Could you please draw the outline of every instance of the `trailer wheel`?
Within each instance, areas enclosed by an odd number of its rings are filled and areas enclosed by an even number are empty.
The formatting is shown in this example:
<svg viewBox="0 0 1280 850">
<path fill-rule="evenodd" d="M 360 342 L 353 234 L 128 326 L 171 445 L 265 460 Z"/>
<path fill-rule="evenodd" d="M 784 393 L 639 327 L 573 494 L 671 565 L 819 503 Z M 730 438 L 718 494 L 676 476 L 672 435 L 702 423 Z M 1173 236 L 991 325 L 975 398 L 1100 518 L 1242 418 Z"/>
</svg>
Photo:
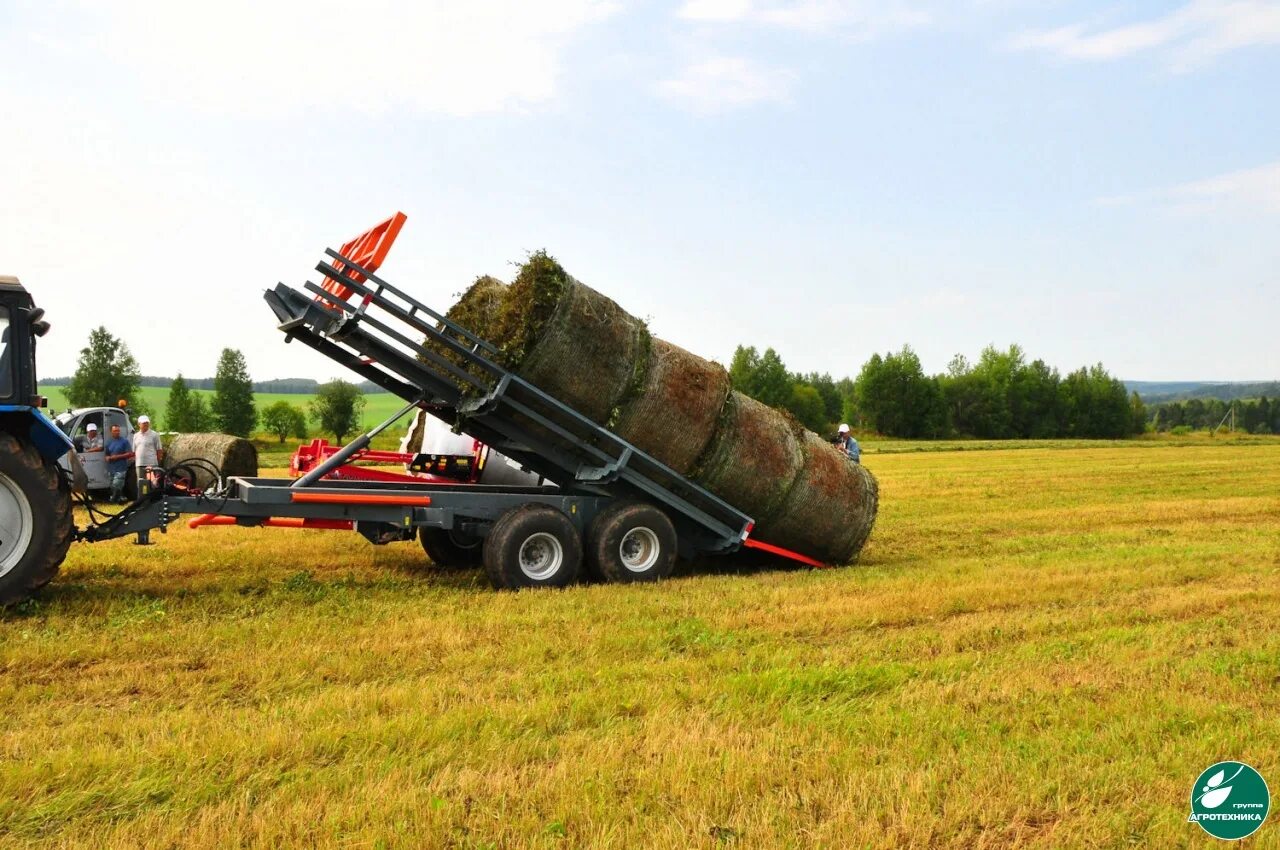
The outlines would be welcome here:
<svg viewBox="0 0 1280 850">
<path fill-rule="evenodd" d="M 446 529 L 422 527 L 419 534 L 421 545 L 427 556 L 434 565 L 444 569 L 466 569 L 478 566 L 482 563 L 484 540 L 478 537 Z"/>
<path fill-rule="evenodd" d="M 581 534 L 564 513 L 547 505 L 531 503 L 510 509 L 497 520 L 484 542 L 483 559 L 487 575 L 494 586 L 500 589 L 517 589 L 527 587 L 564 587 L 574 583 L 580 572 L 583 556 Z"/>
<path fill-rule="evenodd" d="M 624 583 L 659 581 L 669 576 L 675 564 L 677 552 L 677 534 L 668 516 L 655 506 L 640 502 L 620 502 L 609 506 L 598 515 L 589 528 L 587 538 L 588 561 L 593 574 L 606 581 Z"/>
<path fill-rule="evenodd" d="M 68 550 L 74 530 L 71 506 L 71 494 L 55 464 L 46 464 L 35 450 L 7 434 L 0 434 L 0 606 L 7 606 L 25 600 L 54 578 Z"/>
</svg>

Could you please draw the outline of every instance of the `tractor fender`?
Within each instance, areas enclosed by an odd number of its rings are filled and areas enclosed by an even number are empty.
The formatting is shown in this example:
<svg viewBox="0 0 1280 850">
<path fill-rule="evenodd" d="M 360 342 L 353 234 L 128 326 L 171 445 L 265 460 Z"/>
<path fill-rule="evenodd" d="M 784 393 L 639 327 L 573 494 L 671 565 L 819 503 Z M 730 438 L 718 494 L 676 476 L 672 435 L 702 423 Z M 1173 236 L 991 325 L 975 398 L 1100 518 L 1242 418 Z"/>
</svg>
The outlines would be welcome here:
<svg viewBox="0 0 1280 850">
<path fill-rule="evenodd" d="M 70 451 L 74 456 L 72 441 L 38 410 L 30 406 L 14 405 L 0 405 L 0 431 L 9 432 L 33 445 L 46 462 L 53 463 Z"/>
</svg>

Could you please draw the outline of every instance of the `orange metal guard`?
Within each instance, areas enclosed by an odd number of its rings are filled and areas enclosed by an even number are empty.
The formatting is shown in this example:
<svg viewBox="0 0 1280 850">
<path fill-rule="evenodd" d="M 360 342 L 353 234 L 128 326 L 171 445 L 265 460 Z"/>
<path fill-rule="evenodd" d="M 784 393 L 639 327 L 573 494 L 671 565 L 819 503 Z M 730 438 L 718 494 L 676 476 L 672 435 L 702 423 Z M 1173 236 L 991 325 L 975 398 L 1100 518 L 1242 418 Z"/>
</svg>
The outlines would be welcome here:
<svg viewBox="0 0 1280 850">
<path fill-rule="evenodd" d="M 341 246 L 338 253 L 371 272 L 375 272 L 385 258 L 407 218 L 402 212 L 396 212 L 393 216 Z M 350 288 L 326 277 L 321 286 L 338 300 L 346 301 L 353 292 Z M 359 282 L 363 282 L 366 278 L 352 269 L 347 275 Z M 344 271 L 344 264 L 334 260 L 333 266 L 339 271 Z M 317 300 L 324 300 L 317 296 Z"/>
</svg>

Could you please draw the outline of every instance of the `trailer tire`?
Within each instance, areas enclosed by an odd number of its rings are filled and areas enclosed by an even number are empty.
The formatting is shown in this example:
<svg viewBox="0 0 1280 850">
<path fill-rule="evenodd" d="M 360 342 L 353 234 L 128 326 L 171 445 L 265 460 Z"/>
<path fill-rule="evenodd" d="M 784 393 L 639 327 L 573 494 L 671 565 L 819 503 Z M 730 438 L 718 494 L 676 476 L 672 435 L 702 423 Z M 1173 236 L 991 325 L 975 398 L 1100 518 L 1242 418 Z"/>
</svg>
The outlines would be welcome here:
<svg viewBox="0 0 1280 850">
<path fill-rule="evenodd" d="M 483 560 L 487 575 L 495 588 L 512 590 L 529 587 L 565 587 L 577 582 L 583 559 L 583 549 L 581 535 L 573 523 L 563 512 L 547 505 L 528 503 L 508 510 L 494 524 L 484 543 Z"/>
<path fill-rule="evenodd" d="M 10 528 L 0 532 L 0 608 L 24 601 L 54 578 L 68 551 L 74 531 L 70 490 L 55 463 L 45 463 L 37 451 L 8 434 L 0 434 L 0 503 L 13 510 L 9 520 Z M 3 539 L 17 533 L 17 539 L 5 547 Z"/>
<path fill-rule="evenodd" d="M 483 564 L 484 539 L 446 529 L 422 527 L 419 533 L 421 545 L 429 560 L 437 567 L 448 570 L 457 570 L 473 568 Z"/>
<path fill-rule="evenodd" d="M 627 501 L 613 504 L 598 514 L 588 530 L 587 539 L 588 565 L 594 576 L 606 581 L 621 583 L 654 582 L 667 578 L 674 568 L 677 554 L 677 532 L 665 513 L 655 506 L 641 502 Z"/>
</svg>

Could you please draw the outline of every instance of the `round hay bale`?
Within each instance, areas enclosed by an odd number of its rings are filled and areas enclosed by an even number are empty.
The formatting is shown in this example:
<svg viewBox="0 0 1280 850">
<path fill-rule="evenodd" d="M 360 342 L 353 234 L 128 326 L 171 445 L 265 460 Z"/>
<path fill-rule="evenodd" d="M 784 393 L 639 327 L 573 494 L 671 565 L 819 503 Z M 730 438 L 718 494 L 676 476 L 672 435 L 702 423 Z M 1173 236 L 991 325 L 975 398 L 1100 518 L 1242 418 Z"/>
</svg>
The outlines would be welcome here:
<svg viewBox="0 0 1280 850">
<path fill-rule="evenodd" d="M 637 360 L 642 354 L 647 333 L 643 323 L 626 313 L 617 303 L 569 276 L 557 262 L 543 251 L 531 255 L 505 294 L 500 316 L 493 330 L 495 341 L 501 346 L 506 364 L 527 380 L 597 423 L 607 423 L 635 378 Z"/>
<path fill-rule="evenodd" d="M 508 288 L 506 284 L 494 277 L 485 275 L 477 278 L 445 315 L 449 320 L 482 339 L 491 342 L 496 323 Z M 423 344 L 429 350 L 460 366 L 464 363 L 463 358 L 450 348 L 432 337 L 428 337 Z M 451 338 L 470 347 L 472 343 L 462 336 L 445 331 Z M 459 385 L 465 390 L 472 388 L 466 382 L 458 380 Z M 426 363 L 427 357 L 420 355 L 418 359 Z M 437 324 L 438 329 L 444 330 L 443 325 Z"/>
<path fill-rule="evenodd" d="M 164 438 L 164 467 L 171 470 L 193 459 L 206 459 L 220 470 L 224 479 L 232 476 L 253 477 L 258 474 L 258 463 L 257 450 L 251 442 L 242 438 L 216 433 L 190 433 Z M 205 488 L 214 485 L 214 477 L 210 472 L 193 465 L 197 487 Z"/>
<path fill-rule="evenodd" d="M 696 481 L 754 519 L 759 527 L 777 518 L 779 508 L 800 471 L 804 460 L 798 439 L 803 430 L 778 411 L 735 390 L 729 395 L 721 415 L 716 433 L 692 474 Z"/>
<path fill-rule="evenodd" d="M 775 518 L 766 523 L 760 523 L 753 535 L 764 541 L 838 565 L 853 562 L 870 532 L 878 509 L 878 485 L 873 475 L 864 467 L 849 460 L 846 454 L 811 432 L 805 431 L 801 443 L 804 460 L 803 467 L 782 502 Z"/>
<path fill-rule="evenodd" d="M 507 284 L 492 276 L 485 275 L 478 277 L 446 314 L 446 318 L 484 340 L 491 341 L 495 324 L 500 314 L 508 288 Z"/>
<path fill-rule="evenodd" d="M 651 339 L 643 369 L 636 369 L 642 381 L 633 398 L 622 402 L 613 429 L 620 436 L 681 474 L 688 472 L 703 453 L 713 436 L 730 390 L 729 375 L 723 367 L 659 339 Z"/>
</svg>

